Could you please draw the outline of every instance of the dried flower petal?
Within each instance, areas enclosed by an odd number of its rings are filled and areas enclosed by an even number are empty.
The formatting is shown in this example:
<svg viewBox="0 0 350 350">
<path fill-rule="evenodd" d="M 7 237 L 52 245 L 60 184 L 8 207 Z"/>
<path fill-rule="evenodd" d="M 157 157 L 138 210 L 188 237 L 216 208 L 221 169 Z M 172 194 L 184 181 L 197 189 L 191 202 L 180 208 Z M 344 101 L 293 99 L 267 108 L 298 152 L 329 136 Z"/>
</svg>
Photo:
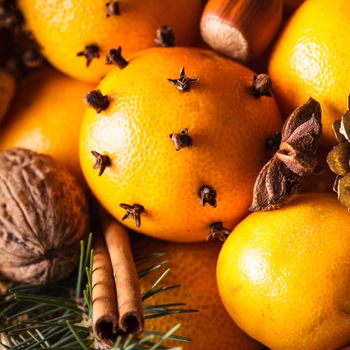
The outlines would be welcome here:
<svg viewBox="0 0 350 350">
<path fill-rule="evenodd" d="M 341 119 L 339 130 L 339 134 L 340 133 L 344 136 L 347 141 L 350 141 L 350 111 L 347 111 L 343 116 Z"/>
<path fill-rule="evenodd" d="M 339 181 L 341 178 L 341 176 L 337 175 L 333 186 L 333 191 L 337 193 L 338 193 L 339 189 Z"/>
<path fill-rule="evenodd" d="M 349 173 L 344 176 L 345 177 L 340 178 L 337 182 L 338 187 L 337 185 L 338 200 L 345 206 L 349 209 L 350 209 L 350 173 Z"/>
<path fill-rule="evenodd" d="M 342 176 L 346 175 L 350 170 L 349 159 L 350 161 L 350 144 L 348 143 L 341 143 L 337 145 L 328 153 L 327 160 L 327 162 L 331 170 L 336 174 Z"/>
<path fill-rule="evenodd" d="M 333 130 L 336 138 L 339 143 L 343 143 L 348 141 L 347 140 L 343 134 L 341 133 L 340 129 L 342 124 L 341 120 L 336 120 L 332 125 Z"/>
</svg>

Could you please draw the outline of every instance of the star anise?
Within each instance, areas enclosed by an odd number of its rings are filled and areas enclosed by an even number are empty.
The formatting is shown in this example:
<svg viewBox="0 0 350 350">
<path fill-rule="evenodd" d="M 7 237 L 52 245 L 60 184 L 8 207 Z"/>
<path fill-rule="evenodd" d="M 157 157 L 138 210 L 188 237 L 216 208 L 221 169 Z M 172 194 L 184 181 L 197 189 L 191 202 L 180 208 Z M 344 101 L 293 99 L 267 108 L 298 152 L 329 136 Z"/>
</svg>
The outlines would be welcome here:
<svg viewBox="0 0 350 350">
<path fill-rule="evenodd" d="M 321 111 L 320 104 L 311 97 L 307 103 L 295 110 L 287 119 L 283 127 L 281 134 L 281 143 L 277 151 L 269 162 L 261 170 L 255 183 L 253 197 L 253 201 L 249 211 L 264 211 L 276 209 L 285 203 L 299 188 L 305 176 L 318 172 L 316 153 L 322 129 L 321 120 Z"/>
</svg>

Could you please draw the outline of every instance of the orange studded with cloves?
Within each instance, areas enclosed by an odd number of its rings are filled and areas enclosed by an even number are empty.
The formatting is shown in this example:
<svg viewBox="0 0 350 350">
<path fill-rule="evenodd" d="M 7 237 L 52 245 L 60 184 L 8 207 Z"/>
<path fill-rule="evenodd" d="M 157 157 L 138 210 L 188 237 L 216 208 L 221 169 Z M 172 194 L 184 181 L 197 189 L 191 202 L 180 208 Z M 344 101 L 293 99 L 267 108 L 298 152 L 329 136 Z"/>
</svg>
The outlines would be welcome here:
<svg viewBox="0 0 350 350">
<path fill-rule="evenodd" d="M 211 51 L 189 48 L 153 48 L 139 53 L 122 68 L 116 67 L 102 80 L 95 91 L 97 98 L 87 107 L 82 126 L 80 141 L 80 157 L 82 169 L 91 189 L 102 205 L 116 218 L 129 227 L 143 233 L 167 240 L 186 242 L 200 241 L 215 238 L 224 239 L 238 221 L 248 213 L 255 179 L 264 162 L 272 155 L 265 142 L 281 129 L 282 120 L 274 99 L 270 92 L 271 83 L 263 92 L 255 83 L 267 78 L 257 76 L 247 68 Z"/>
<path fill-rule="evenodd" d="M 111 69 L 111 65 L 116 63 L 115 56 L 118 52 L 119 45 L 123 48 L 123 55 L 128 59 L 139 51 L 150 47 L 189 46 L 195 43 L 199 36 L 199 22 L 203 6 L 203 0 L 60 0 L 17 0 L 18 6 L 24 15 L 26 28 L 31 32 L 39 44 L 45 58 L 56 68 L 68 75 L 80 80 L 98 83 Z"/>
</svg>

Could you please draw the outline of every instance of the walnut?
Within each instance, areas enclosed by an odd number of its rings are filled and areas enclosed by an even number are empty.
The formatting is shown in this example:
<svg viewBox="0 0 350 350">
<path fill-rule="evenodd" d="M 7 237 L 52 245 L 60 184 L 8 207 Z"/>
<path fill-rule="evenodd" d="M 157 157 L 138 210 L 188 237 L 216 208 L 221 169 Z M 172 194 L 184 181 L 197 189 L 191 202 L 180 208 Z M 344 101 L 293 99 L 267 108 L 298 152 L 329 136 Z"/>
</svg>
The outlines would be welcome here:
<svg viewBox="0 0 350 350">
<path fill-rule="evenodd" d="M 49 156 L 22 149 L 11 149 L 0 154 L 0 272 L 5 276 L 13 280 L 24 283 L 36 283 L 55 282 L 66 277 L 76 268 L 76 264 L 79 257 L 79 241 L 86 234 L 88 227 L 88 209 L 86 197 L 83 191 L 70 173 Z"/>
</svg>

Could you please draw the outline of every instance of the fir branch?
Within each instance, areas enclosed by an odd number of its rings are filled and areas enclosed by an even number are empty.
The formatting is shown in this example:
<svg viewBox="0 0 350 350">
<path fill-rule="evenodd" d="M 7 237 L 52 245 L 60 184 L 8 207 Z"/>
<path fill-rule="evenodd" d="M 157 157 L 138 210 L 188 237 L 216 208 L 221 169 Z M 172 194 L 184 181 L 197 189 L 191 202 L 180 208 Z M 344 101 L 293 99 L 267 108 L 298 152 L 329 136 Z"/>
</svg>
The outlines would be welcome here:
<svg viewBox="0 0 350 350">
<path fill-rule="evenodd" d="M 4 336 L 8 344 L 4 344 L 3 336 L 0 340 L 0 346 L 7 350 L 37 350 L 41 349 L 62 350 L 76 350 L 80 348 L 84 350 L 92 350 L 91 330 L 92 304 L 92 287 L 91 283 L 93 254 L 92 245 L 92 235 L 90 234 L 86 243 L 82 241 L 80 247 L 80 256 L 75 289 L 68 285 L 21 285 L 13 287 L 6 293 L 0 295 L 0 335 Z M 139 338 L 135 339 L 131 336 L 127 337 L 119 337 L 111 350 L 178 350 L 179 348 L 169 348 L 163 344 L 169 339 L 187 343 L 191 340 L 174 334 L 181 327 L 177 324 L 167 333 L 146 330 Z M 185 303 L 167 303 L 169 304 L 151 305 L 144 304 L 145 319 L 162 317 L 174 314 L 194 312 L 198 310 L 186 309 Z M 157 260 L 164 257 L 165 253 L 154 253 L 146 256 L 136 258 L 136 264 L 139 270 L 138 274 L 141 278 L 158 271 L 168 263 L 164 260 L 157 262 Z M 151 287 L 142 297 L 144 301 L 155 295 L 180 287 L 179 285 L 161 286 L 171 269 L 165 269 L 155 281 Z M 85 289 L 81 288 L 85 283 Z"/>
</svg>

